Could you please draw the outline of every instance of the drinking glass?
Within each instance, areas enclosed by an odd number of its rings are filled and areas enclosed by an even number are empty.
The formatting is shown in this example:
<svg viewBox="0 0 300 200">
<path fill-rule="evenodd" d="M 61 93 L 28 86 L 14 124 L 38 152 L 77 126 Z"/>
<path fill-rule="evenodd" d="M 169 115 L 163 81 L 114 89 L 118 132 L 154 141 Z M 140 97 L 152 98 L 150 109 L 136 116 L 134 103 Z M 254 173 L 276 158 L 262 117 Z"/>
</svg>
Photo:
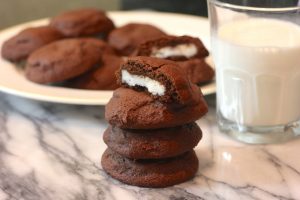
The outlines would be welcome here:
<svg viewBox="0 0 300 200">
<path fill-rule="evenodd" d="M 240 141 L 248 143 L 275 143 L 285 141 L 300 135 L 300 9 L 298 1 L 258 0 L 208 0 L 208 6 L 210 23 L 212 55 L 216 71 L 217 97 L 217 111 L 218 123 L 220 130 Z"/>
</svg>

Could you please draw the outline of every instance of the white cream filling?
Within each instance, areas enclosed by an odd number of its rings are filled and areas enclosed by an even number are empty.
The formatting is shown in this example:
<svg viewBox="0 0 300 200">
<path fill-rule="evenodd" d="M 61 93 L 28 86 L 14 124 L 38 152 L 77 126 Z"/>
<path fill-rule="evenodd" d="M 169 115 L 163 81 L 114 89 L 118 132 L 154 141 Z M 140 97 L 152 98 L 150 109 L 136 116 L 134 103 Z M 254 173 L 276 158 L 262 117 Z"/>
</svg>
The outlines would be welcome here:
<svg viewBox="0 0 300 200">
<path fill-rule="evenodd" d="M 123 70 L 121 71 L 122 79 L 122 83 L 125 83 L 132 87 L 135 86 L 141 86 L 147 88 L 148 92 L 149 92 L 154 95 L 156 95 L 163 96 L 165 93 L 165 86 L 158 82 L 158 81 L 151 79 L 148 77 L 140 75 L 136 75 L 130 74 L 127 70 Z"/>
<path fill-rule="evenodd" d="M 153 48 L 151 54 L 152 57 L 162 58 L 166 58 L 174 56 L 183 56 L 189 58 L 190 58 L 197 54 L 197 49 L 196 45 L 189 43 L 191 44 L 180 44 L 174 47 L 168 46 L 161 48 Z"/>
</svg>

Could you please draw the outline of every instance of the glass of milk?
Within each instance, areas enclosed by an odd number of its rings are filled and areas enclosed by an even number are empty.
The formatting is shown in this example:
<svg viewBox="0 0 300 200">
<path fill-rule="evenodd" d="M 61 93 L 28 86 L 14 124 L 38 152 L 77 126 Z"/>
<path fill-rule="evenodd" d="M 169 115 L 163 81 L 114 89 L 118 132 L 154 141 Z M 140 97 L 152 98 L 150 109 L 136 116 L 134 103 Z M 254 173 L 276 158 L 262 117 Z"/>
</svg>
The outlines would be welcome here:
<svg viewBox="0 0 300 200">
<path fill-rule="evenodd" d="M 218 123 L 220 130 L 241 141 L 248 143 L 274 143 L 286 141 L 300 135 L 300 8 L 300 4 L 295 1 L 261 0 L 257 1 L 237 0 L 208 0 L 209 15 L 211 28 L 212 55 L 216 70 L 217 94 L 217 109 Z"/>
</svg>

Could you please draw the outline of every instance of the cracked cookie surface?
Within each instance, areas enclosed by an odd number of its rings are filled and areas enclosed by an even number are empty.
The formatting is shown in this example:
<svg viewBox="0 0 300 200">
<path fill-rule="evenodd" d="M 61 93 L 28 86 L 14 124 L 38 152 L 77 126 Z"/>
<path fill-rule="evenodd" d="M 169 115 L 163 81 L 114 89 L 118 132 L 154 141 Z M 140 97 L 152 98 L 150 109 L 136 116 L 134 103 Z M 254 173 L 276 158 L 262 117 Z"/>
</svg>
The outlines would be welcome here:
<svg viewBox="0 0 300 200">
<path fill-rule="evenodd" d="M 142 91 L 136 91 L 132 89 L 122 87 L 115 90 L 113 96 L 110 100 L 106 106 L 105 111 L 105 118 L 111 125 L 116 126 L 120 128 L 137 129 L 153 129 L 169 127 L 173 127 L 189 123 L 195 121 L 204 115 L 208 110 L 207 105 L 197 86 L 194 86 L 194 93 L 200 93 L 199 97 L 194 104 L 187 105 L 169 104 L 165 104 L 157 100 L 156 100 L 146 93 Z"/>
</svg>

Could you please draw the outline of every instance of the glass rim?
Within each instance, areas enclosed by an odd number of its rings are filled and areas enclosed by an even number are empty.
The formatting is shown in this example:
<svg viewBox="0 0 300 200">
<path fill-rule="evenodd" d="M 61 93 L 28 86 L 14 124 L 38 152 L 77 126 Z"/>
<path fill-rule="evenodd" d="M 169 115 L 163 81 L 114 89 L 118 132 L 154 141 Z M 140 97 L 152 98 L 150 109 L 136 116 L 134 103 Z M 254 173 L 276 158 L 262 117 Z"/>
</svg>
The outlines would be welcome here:
<svg viewBox="0 0 300 200">
<path fill-rule="evenodd" d="M 246 6 L 239 5 L 228 3 L 222 2 L 218 0 L 208 0 L 208 2 L 212 3 L 218 6 L 226 8 L 229 8 L 241 10 L 255 11 L 272 12 L 286 12 L 291 11 L 300 10 L 300 5 L 296 6 L 286 7 L 272 8 L 264 7 Z"/>
</svg>

